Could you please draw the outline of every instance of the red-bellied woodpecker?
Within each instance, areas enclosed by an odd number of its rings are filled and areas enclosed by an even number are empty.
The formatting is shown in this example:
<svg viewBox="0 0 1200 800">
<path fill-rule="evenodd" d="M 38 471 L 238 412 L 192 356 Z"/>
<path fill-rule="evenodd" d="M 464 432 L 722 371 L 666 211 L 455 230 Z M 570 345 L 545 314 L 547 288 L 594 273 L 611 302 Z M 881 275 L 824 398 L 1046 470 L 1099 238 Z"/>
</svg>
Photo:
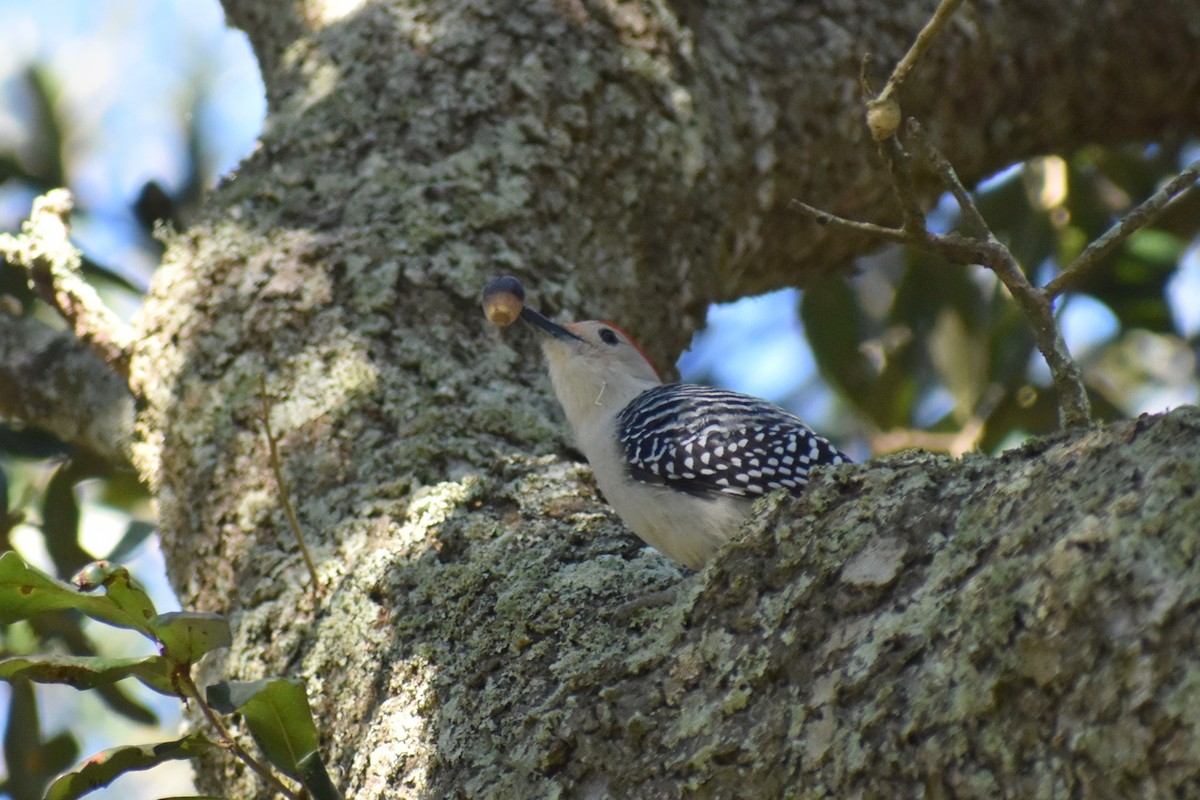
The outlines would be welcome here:
<svg viewBox="0 0 1200 800">
<path fill-rule="evenodd" d="M 755 499 L 779 488 L 797 495 L 806 483 L 811 467 L 847 463 L 850 459 L 792 414 L 768 402 L 735 392 L 690 384 L 664 384 L 646 355 L 623 331 L 609 322 L 587 321 L 558 325 L 524 304 L 523 287 L 512 277 L 491 280 L 484 294 L 484 310 L 489 319 L 503 326 L 520 317 L 540 332 L 554 390 L 601 490 L 623 521 L 645 542 L 687 566 L 699 569 L 745 520 Z"/>
</svg>

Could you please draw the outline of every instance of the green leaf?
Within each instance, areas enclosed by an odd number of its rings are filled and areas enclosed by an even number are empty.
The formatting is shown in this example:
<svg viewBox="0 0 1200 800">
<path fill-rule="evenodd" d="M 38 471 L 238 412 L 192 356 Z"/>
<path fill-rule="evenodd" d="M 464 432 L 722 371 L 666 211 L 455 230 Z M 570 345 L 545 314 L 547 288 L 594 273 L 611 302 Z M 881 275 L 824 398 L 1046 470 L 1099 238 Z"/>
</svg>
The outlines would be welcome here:
<svg viewBox="0 0 1200 800">
<path fill-rule="evenodd" d="M 207 687 L 207 700 L 213 708 L 223 713 L 241 712 L 252 735 L 270 762 L 287 775 L 304 783 L 317 800 L 336 800 L 340 797 L 329 778 L 318 751 L 318 735 L 304 687 L 297 679 L 271 678 L 252 682 L 230 681 Z"/>
<path fill-rule="evenodd" d="M 41 504 L 43 538 L 58 575 L 69 575 L 94 559 L 78 543 L 80 515 L 79 503 L 75 493 L 75 487 L 86 475 L 73 461 L 67 460 L 57 468 L 47 485 Z"/>
<path fill-rule="evenodd" d="M 62 96 L 62 85 L 45 65 L 35 65 L 28 66 L 20 78 L 26 85 L 33 107 L 29 115 L 36 125 L 34 156 L 36 160 L 30 171 L 37 177 L 53 186 L 68 185 L 64 160 L 64 145 L 66 140 L 59 102 Z"/>
<path fill-rule="evenodd" d="M 51 778 L 58 775 L 67 769 L 79 759 L 80 746 L 73 733 L 69 731 L 64 731 L 46 740 L 40 747 L 39 759 L 46 777 L 46 783 Z"/>
<path fill-rule="evenodd" d="M 152 631 L 161 644 L 165 654 L 174 661 L 185 664 L 193 663 L 206 653 L 217 648 L 230 646 L 232 639 L 229 624 L 225 617 L 216 613 L 193 612 L 168 612 L 156 616 L 151 623 Z"/>
<path fill-rule="evenodd" d="M 117 682 L 129 677 L 137 678 L 154 690 L 173 696 L 178 694 L 171 690 L 170 676 L 171 664 L 160 655 L 116 658 L 92 656 L 45 655 L 38 657 L 13 657 L 0 659 L 0 679 L 8 680 L 25 679 L 33 682 L 66 684 L 78 689 L 89 689 Z"/>
<path fill-rule="evenodd" d="M 130 628 L 151 636 L 147 619 L 140 613 L 132 614 L 107 595 L 99 596 L 85 594 L 74 586 L 58 580 L 29 565 L 12 550 L 0 555 L 0 623 L 10 624 L 43 612 L 73 609 L 100 621 L 119 627 Z"/>
<path fill-rule="evenodd" d="M 151 599 L 124 567 L 108 561 L 97 561 L 86 567 L 72 581 L 82 589 L 89 590 L 101 585 L 105 588 L 108 597 L 131 618 L 139 621 L 137 629 L 151 632 L 150 625 L 157 613 L 156 609 Z"/>
<path fill-rule="evenodd" d="M 300 759 L 316 751 L 318 746 L 318 737 L 304 687 L 297 679 L 269 678 L 251 682 L 233 681 L 219 683 L 207 688 L 209 704 L 222 713 L 241 712 L 250 731 L 270 761 L 292 778 L 299 779 L 301 772 L 299 765 Z"/>
<path fill-rule="evenodd" d="M 145 486 L 141 484 L 133 471 L 116 469 L 107 472 L 96 496 L 96 501 L 105 505 L 113 507 L 133 516 L 139 514 L 138 510 L 150 497 Z M 124 561 L 128 559 L 117 556 L 114 550 L 104 557 L 114 561 Z M 130 523 L 145 526 L 148 524 L 135 522 Z"/>
<path fill-rule="evenodd" d="M 955 402 L 953 414 L 958 427 L 967 421 L 975 410 L 986 384 L 989 362 L 979 354 L 985 353 L 986 331 L 977 332 L 967 325 L 955 311 L 947 307 L 937 315 L 935 324 L 928 333 L 927 345 L 930 359 L 938 377 L 949 391 Z"/>
<path fill-rule="evenodd" d="M 4 469 L 0 466 L 0 549 L 5 550 L 11 549 L 10 538 L 11 531 L 24 519 L 20 511 L 10 510 L 8 494 L 9 485 L 7 475 Z"/>
<path fill-rule="evenodd" d="M 858 347 L 864 337 L 858 305 L 850 288 L 844 281 L 830 279 L 808 288 L 802 295 L 800 311 L 806 335 L 822 374 L 839 389 L 843 396 L 855 400 L 868 391 L 875 380 L 875 371 Z"/>
<path fill-rule="evenodd" d="M 133 697 L 119 684 L 96 687 L 97 697 L 113 712 L 141 725 L 157 725 L 159 721 L 157 716 L 151 708 Z M 152 682 L 148 674 L 137 675 L 143 684 L 160 693 L 178 697 L 178 693 L 173 690 L 169 682 Z"/>
<path fill-rule="evenodd" d="M 333 783 L 318 752 L 315 751 L 300 759 L 299 766 L 301 773 L 299 780 L 303 783 L 315 800 L 342 800 L 342 796 Z"/>
<path fill-rule="evenodd" d="M 11 623 L 44 612 L 73 609 L 106 623 L 136 630 L 160 643 L 166 656 L 178 664 L 190 664 L 212 649 L 228 646 L 232 641 L 228 623 L 221 615 L 193 612 L 171 612 L 159 615 L 149 597 L 124 568 L 105 561 L 95 562 L 82 570 L 74 579 L 75 586 L 57 580 L 28 565 L 13 551 L 0 555 L 0 622 Z M 161 672 L 156 670 L 147 682 L 155 690 L 174 695 L 169 684 L 162 683 Z M 98 596 L 82 593 L 77 586 L 88 590 L 103 586 L 107 594 Z"/>
<path fill-rule="evenodd" d="M 59 641 L 69 654 L 77 656 L 93 656 L 97 654 L 92 642 L 82 630 L 83 616 L 69 611 L 59 611 L 40 614 L 27 621 L 39 641 L 44 642 L 53 639 Z M 110 710 L 135 722 L 146 725 L 156 725 L 159 719 L 151 709 L 128 694 L 120 683 L 96 687 L 95 693 Z M 12 649 L 11 655 L 26 655 L 47 650 L 43 643 L 29 647 Z"/>
<path fill-rule="evenodd" d="M 177 740 L 147 745 L 125 746 L 110 749 L 91 757 L 81 767 L 60 777 L 51 784 L 45 796 L 45 800 L 71 800 L 108 785 L 125 773 L 145 770 L 173 760 L 191 759 L 213 748 L 213 744 L 196 733 Z"/>
<path fill-rule="evenodd" d="M 16 428 L 10 425 L 0 424 L 0 448 L 6 455 L 37 460 L 69 456 L 69 448 L 55 436 L 35 428 Z M 11 290 L 17 288 L 7 283 L 0 283 L 6 289 Z M 27 287 L 22 287 L 23 291 L 28 291 Z M 27 284 L 23 279 L 20 283 Z M 0 260 L 0 266 L 5 263 Z"/>
</svg>

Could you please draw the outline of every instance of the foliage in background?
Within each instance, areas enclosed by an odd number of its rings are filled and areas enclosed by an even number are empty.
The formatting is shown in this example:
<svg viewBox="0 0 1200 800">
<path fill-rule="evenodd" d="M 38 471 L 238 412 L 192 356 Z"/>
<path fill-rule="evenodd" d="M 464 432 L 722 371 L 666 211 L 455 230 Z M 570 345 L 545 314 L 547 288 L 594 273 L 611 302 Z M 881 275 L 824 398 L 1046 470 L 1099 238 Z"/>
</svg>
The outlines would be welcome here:
<svg viewBox="0 0 1200 800">
<path fill-rule="evenodd" d="M 42 744 L 33 737 L 14 737 L 14 747 L 26 743 L 19 760 L 10 760 L 11 775 L 4 789 L 15 798 L 43 796 L 48 800 L 73 800 L 109 784 L 127 772 L 148 769 L 168 761 L 195 758 L 212 749 L 227 746 L 274 790 L 294 800 L 311 795 L 318 800 L 340 800 L 319 754 L 317 730 L 303 685 L 297 681 L 279 678 L 213 684 L 203 694 L 192 678 L 192 666 L 209 651 L 229 646 L 232 638 L 227 620 L 222 615 L 194 612 L 158 612 L 151 598 L 123 567 L 104 561 L 86 565 L 68 585 L 28 565 L 13 551 L 0 554 L 0 623 L 11 628 L 23 623 L 32 625 L 48 614 L 84 615 L 105 624 L 136 631 L 154 643 L 159 652 L 148 656 L 106 657 L 91 655 L 63 655 L 33 651 L 0 658 L 0 677 L 24 695 L 30 682 L 66 684 L 78 689 L 103 691 L 132 676 L 154 691 L 198 706 L 217 735 L 216 741 L 197 731 L 172 741 L 113 748 L 88 758 L 82 765 L 51 780 L 74 756 L 78 747 L 65 735 Z M 247 729 L 273 767 L 303 785 L 308 793 L 289 790 L 267 766 L 244 750 L 215 713 L 241 714 Z"/>
<path fill-rule="evenodd" d="M 62 581 L 101 556 L 117 563 L 129 559 L 155 533 L 148 494 L 131 470 L 116 468 L 39 430 L 10 425 L 0 418 L 0 553 L 14 549 L 14 536 Z M 147 278 L 130 263 L 157 263 L 163 248 L 153 234 L 157 224 L 179 226 L 199 207 L 203 187 L 215 183 L 217 169 L 211 133 L 202 126 L 210 76 L 198 71 L 171 107 L 156 113 L 174 114 L 182 142 L 175 174 L 146 179 L 126 208 L 89 207 L 84 191 L 72 220 L 101 234 L 92 239 L 122 243 L 109 250 L 140 255 L 119 264 L 85 250 L 82 267 L 90 282 L 116 308 L 136 306 Z M 21 133 L 11 141 L 0 141 L 0 198 L 6 213 L 23 202 L 0 226 L 16 230 L 32 198 L 58 186 L 75 186 L 80 180 L 81 152 L 96 147 L 96 125 L 89 127 L 73 116 L 67 74 L 37 59 L 0 76 L 0 94 L 20 120 Z M 62 732 L 44 731 L 45 699 L 28 677 L 10 677 L 9 703 L 0 698 L 7 777 L 0 781 L 0 794 L 19 800 L 42 797 L 47 781 L 78 762 L 88 720 L 72 714 L 77 726 Z M 0 622 L 0 657 L 54 654 L 56 658 L 97 659 L 110 648 L 92 637 L 106 637 L 103 627 L 89 626 L 78 611 L 63 609 L 33 616 L 16 626 Z M 0 296 L 4 313 L 36 318 L 54 326 L 61 326 L 55 314 L 35 299 L 24 271 L 0 260 Z M 105 680 L 89 686 L 110 714 L 144 726 L 160 723 L 145 693 L 137 687 Z M 83 542 L 81 497 L 86 495 L 91 502 L 125 518 L 124 532 L 102 552 L 90 552 Z M 117 760 L 106 759 L 107 768 L 167 759 L 166 749 L 157 755 L 132 758 L 125 750 Z M 176 751 L 183 758 L 191 750 L 181 745 Z"/>
<path fill-rule="evenodd" d="M 799 310 L 820 371 L 861 419 L 876 452 L 916 445 L 959 452 L 975 448 L 993 453 L 1030 436 L 1058 428 L 1058 406 L 1027 321 L 1005 288 L 985 269 L 966 270 L 921 250 L 894 248 L 855 281 L 830 281 L 804 292 Z M 1166 288 L 1200 229 L 1200 195 L 1184 195 L 1154 226 L 1141 230 L 1120 245 L 1076 291 L 1058 302 L 1060 321 L 1076 309 L 1073 354 L 1082 364 L 1095 416 L 1104 421 L 1138 414 L 1148 379 L 1168 381 L 1177 398 L 1195 402 L 1197 331 L 1183 329 Z M 1032 160 L 978 194 L 977 202 L 985 218 L 1022 264 L 1036 266 L 1031 280 L 1043 284 L 1135 204 L 1153 192 L 1158 182 L 1180 169 L 1195 153 L 1178 144 L 1147 147 L 1086 148 L 1066 159 L 1051 157 Z M 1157 342 L 1171 367 L 1118 355 L 1149 340 Z M 1200 297 L 1175 299 L 1175 304 L 1200 304 Z"/>
</svg>

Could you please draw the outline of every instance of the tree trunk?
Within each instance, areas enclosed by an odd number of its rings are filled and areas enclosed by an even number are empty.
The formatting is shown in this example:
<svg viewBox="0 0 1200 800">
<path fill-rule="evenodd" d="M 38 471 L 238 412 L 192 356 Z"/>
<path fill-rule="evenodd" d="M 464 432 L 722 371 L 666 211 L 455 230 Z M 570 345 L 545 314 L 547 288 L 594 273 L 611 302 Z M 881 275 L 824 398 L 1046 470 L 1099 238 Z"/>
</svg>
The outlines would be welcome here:
<svg viewBox="0 0 1200 800">
<path fill-rule="evenodd" d="M 270 111 L 261 147 L 211 199 L 203 219 L 173 240 L 141 317 L 131 380 L 143 399 L 133 459 L 156 493 L 169 571 L 185 607 L 229 613 L 237 639 L 210 674 L 242 678 L 291 673 L 306 680 L 335 778 L 351 797 L 922 797 L 1147 796 L 1177 788 L 1200 773 L 1200 723 L 1194 710 L 1200 515 L 1200 417 L 1193 409 L 1030 445 L 999 459 L 908 456 L 824 473 L 801 503 L 768 503 L 750 533 L 700 575 L 686 575 L 624 533 L 569 450 L 530 335 L 486 324 L 477 295 L 492 274 L 516 273 L 550 314 L 617 317 L 664 364 L 689 340 L 709 302 L 806 282 L 842 268 L 866 243 L 811 224 L 787 208 L 793 196 L 848 216 L 893 218 L 886 178 L 861 118 L 859 64 L 881 80 L 931 12 L 933 4 L 750 2 L 606 3 L 570 0 L 344 3 L 225 0 L 229 20 L 248 31 L 265 73 Z M 1200 6 L 1192 2 L 1010 2 L 967 5 L 910 80 L 904 99 L 967 177 L 979 178 L 1026 154 L 1200 130 Z M 286 523 L 261 428 L 260 381 L 265 381 L 290 493 L 327 588 L 315 601 Z M 199 774 L 201 789 L 234 797 L 263 792 L 235 763 L 212 761 Z M 671 587 L 674 603 L 638 611 L 625 603 Z"/>
</svg>

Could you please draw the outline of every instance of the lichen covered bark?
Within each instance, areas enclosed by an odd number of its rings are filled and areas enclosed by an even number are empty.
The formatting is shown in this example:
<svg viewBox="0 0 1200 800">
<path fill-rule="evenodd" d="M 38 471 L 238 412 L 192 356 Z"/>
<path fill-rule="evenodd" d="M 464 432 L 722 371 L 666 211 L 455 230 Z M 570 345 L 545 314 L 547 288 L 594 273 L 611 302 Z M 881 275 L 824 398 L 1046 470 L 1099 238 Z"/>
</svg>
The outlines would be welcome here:
<svg viewBox="0 0 1200 800">
<path fill-rule="evenodd" d="M 1033 443 L 997 459 L 901 455 L 872 465 L 829 470 L 802 501 L 767 502 L 747 534 L 704 573 L 678 580 L 674 604 L 624 617 L 618 607 L 625 581 L 639 593 L 649 588 L 644 576 L 666 577 L 649 559 L 548 562 L 474 591 L 471 602 L 423 611 L 408 586 L 400 606 L 448 635 L 468 626 L 468 650 L 484 661 L 440 662 L 430 716 L 438 746 L 423 797 L 895 797 L 1019 798 L 1178 796 L 1200 776 L 1200 720 L 1193 712 L 1200 613 L 1200 495 L 1200 411 L 1189 408 L 1088 433 Z"/>
<path fill-rule="evenodd" d="M 926 791 L 963 796 L 1006 785 L 1129 787 L 1170 780 L 1165 771 L 1101 758 L 1111 730 L 1140 743 L 1156 763 L 1188 775 L 1195 733 L 1183 707 L 1187 670 L 1168 672 L 1166 649 L 1135 651 L 1129 625 L 1150 622 L 1168 645 L 1188 646 L 1178 620 L 1195 594 L 1182 566 L 1164 577 L 1182 582 L 1158 623 L 1132 600 L 1154 594 L 1140 568 L 1190 564 L 1174 513 L 1195 523 L 1194 497 L 1173 480 L 1196 472 L 1179 439 L 1195 419 L 1182 412 L 1121 440 L 1107 431 L 990 461 L 921 459 L 839 470 L 700 576 L 686 577 L 622 532 L 571 455 L 529 337 L 489 327 L 478 310 L 477 293 L 496 272 L 516 272 L 549 314 L 619 317 L 661 359 L 683 347 L 709 300 L 804 281 L 835 268 L 861 244 L 828 236 L 785 211 L 794 194 L 847 214 L 885 214 L 889 204 L 855 104 L 863 42 L 882 59 L 900 52 L 926 10 L 844 2 L 825 14 L 802 2 L 648 4 L 572 2 L 298 3 L 227 0 L 268 66 L 271 113 L 261 147 L 212 198 L 202 219 L 173 239 L 140 319 L 130 379 L 141 400 L 134 460 L 156 495 L 169 571 L 186 607 L 230 614 L 237 641 L 207 674 L 246 679 L 285 673 L 306 680 L 336 780 L 355 797 L 715 796 Z M 1075 67 L 1027 59 L 1028 5 L 1004 3 L 950 34 L 925 102 L 952 158 L 964 152 L 975 175 L 1031 148 L 1063 147 L 1097 134 L 1072 116 L 1000 119 L 979 138 L 978 118 L 950 113 L 983 91 L 954 77 L 1004 68 L 991 109 L 1014 103 L 1018 75 L 1050 85 Z M 291 495 L 327 590 L 314 599 L 284 519 L 259 420 L 264 385 Z M 1147 79 L 1192 63 L 1178 53 L 1194 3 L 1156 4 L 1181 24 L 1164 28 Z M 1141 689 L 1084 715 L 1083 663 Z M 1196 124 L 1197 109 L 1148 108 L 1137 123 L 1124 97 L 1121 135 Z M 222 760 L 201 770 L 201 785 L 216 795 L 254 796 L 257 782 Z M 1092 16 L 1058 19 L 1084 41 L 1115 24 L 1112 3 L 1075 3 Z M 675 589 L 673 605 L 637 610 L 650 593 Z M 1147 738 L 1137 739 L 1122 712 L 1144 695 L 1137 717 Z M 1141 464 L 1137 494 L 1129 486 L 1129 463 Z M 1094 634 L 1091 651 L 1073 637 Z"/>
<path fill-rule="evenodd" d="M 581 471 L 548 460 L 509 462 L 496 478 L 445 483 L 416 494 L 405 518 L 346 528 L 341 563 L 355 563 L 354 575 L 331 573 L 332 594 L 315 609 L 295 580 L 281 581 L 238 615 L 238 669 L 280 658 L 251 655 L 260 641 L 289 656 L 331 728 L 327 750 L 351 797 L 893 797 L 1022 798 L 1170 796 L 1200 777 L 1200 721 L 1192 712 L 1200 601 L 1200 498 L 1199 411 L 1191 408 L 1024 447 L 995 460 L 911 454 L 825 472 L 801 501 L 766 500 L 746 533 L 708 571 L 687 575 L 613 530 Z M 665 590 L 667 605 L 648 602 Z"/>
</svg>

